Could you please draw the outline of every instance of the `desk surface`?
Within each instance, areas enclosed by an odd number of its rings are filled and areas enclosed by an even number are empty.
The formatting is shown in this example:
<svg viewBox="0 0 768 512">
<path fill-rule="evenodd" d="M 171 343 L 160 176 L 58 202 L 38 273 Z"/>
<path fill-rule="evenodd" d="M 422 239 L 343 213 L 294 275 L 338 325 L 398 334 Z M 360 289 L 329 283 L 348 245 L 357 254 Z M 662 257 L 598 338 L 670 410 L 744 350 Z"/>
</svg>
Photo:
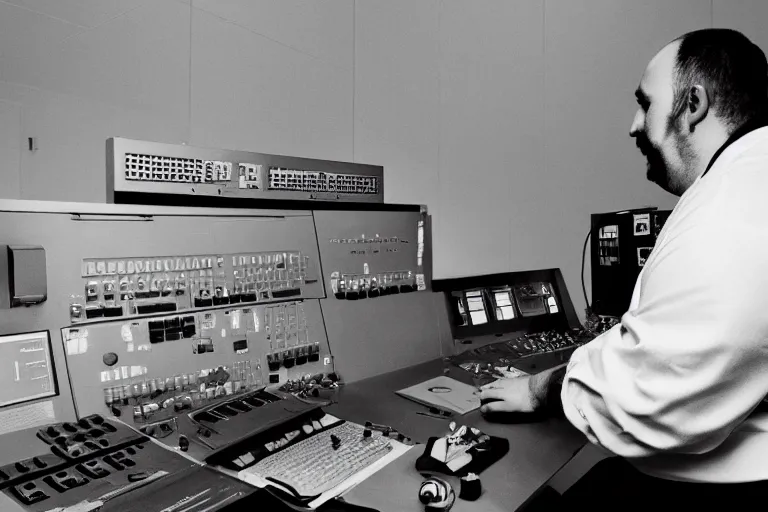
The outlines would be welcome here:
<svg viewBox="0 0 768 512">
<path fill-rule="evenodd" d="M 551 419 L 543 422 L 520 424 L 500 424 L 486 422 L 478 410 L 452 419 L 459 425 L 464 424 L 474 426 L 491 435 L 508 438 L 510 446 L 508 454 L 480 475 L 483 491 L 481 498 L 475 502 L 457 500 L 452 511 L 508 511 L 517 509 L 569 461 L 586 442 L 585 438 L 564 419 Z M 324 408 L 328 413 L 358 423 L 369 421 L 393 427 L 418 442 L 425 443 L 430 436 L 440 436 L 447 433 L 450 421 L 416 414 L 426 407 L 396 395 L 395 391 L 442 374 L 444 365 L 441 359 L 346 385 L 338 391 L 337 404 Z M 423 450 L 423 446 L 416 446 L 405 455 L 378 472 L 345 495 L 345 501 L 375 508 L 381 511 L 423 512 L 423 507 L 417 497 L 419 486 L 423 479 L 415 469 L 415 461 Z M 454 366 L 448 376 L 467 382 L 468 373 Z M 458 495 L 459 479 L 449 479 Z"/>
<path fill-rule="evenodd" d="M 517 509 L 570 460 L 585 443 L 585 438 L 564 419 L 553 419 L 542 422 L 523 424 L 496 424 L 486 422 L 477 410 L 466 415 L 452 418 L 456 423 L 474 426 L 491 435 L 508 438 L 510 446 L 508 454 L 480 475 L 484 493 L 476 503 L 457 499 L 452 511 L 509 511 Z M 335 397 L 337 403 L 324 409 L 331 414 L 358 423 L 369 421 L 393 427 L 419 443 L 425 443 L 430 436 L 442 436 L 448 432 L 449 419 L 439 419 L 415 413 L 427 411 L 424 406 L 396 395 L 395 391 L 442 374 L 444 366 L 442 359 L 349 384 L 340 388 Z M 418 502 L 417 495 L 422 478 L 415 470 L 415 462 L 423 450 L 423 445 L 417 445 L 406 454 L 373 475 L 345 495 L 345 501 L 375 508 L 382 512 L 423 512 L 423 506 Z M 0 511 L 22 511 L 25 509 L 0 492 Z M 452 366 L 448 376 L 467 382 L 471 380 L 469 373 Z M 25 443 L 10 443 L 4 446 L 10 449 L 26 449 Z M 458 495 L 460 480 L 447 477 Z"/>
</svg>

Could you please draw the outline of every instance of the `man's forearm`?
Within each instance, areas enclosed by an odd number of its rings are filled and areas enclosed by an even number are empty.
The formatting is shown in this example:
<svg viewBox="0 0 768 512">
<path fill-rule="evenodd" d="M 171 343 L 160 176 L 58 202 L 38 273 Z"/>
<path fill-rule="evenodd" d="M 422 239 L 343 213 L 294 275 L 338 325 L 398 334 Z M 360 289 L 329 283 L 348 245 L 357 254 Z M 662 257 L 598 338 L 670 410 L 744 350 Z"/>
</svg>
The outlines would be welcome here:
<svg viewBox="0 0 768 512">
<path fill-rule="evenodd" d="M 564 375 L 568 364 L 566 363 L 560 365 L 531 376 L 529 380 L 529 393 L 532 406 L 534 411 L 545 410 L 551 411 L 555 414 L 562 414 L 562 404 L 560 403 L 559 392 Z"/>
</svg>

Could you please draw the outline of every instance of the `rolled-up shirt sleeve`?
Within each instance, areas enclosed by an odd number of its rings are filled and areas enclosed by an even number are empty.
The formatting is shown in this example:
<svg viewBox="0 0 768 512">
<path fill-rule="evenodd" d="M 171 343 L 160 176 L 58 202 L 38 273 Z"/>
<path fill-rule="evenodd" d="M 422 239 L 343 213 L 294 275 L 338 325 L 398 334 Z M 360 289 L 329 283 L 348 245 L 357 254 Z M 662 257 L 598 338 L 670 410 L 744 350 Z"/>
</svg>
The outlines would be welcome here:
<svg viewBox="0 0 768 512">
<path fill-rule="evenodd" d="M 626 457 L 644 457 L 662 453 L 704 453 L 714 449 L 751 413 L 768 392 L 768 320 L 766 293 L 768 289 L 768 235 L 764 229 L 756 231 L 749 226 L 716 221 L 690 226 L 683 221 L 651 255 L 639 280 L 632 306 L 615 327 L 575 351 L 568 365 L 561 391 L 564 415 L 593 442 L 618 455 Z"/>
</svg>

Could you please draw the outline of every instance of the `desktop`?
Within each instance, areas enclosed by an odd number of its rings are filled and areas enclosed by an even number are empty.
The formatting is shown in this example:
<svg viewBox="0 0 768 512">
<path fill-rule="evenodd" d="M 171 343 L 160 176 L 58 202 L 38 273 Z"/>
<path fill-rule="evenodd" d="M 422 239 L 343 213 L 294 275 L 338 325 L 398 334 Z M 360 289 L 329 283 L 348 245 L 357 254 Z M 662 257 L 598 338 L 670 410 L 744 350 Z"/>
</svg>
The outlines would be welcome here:
<svg viewBox="0 0 768 512">
<path fill-rule="evenodd" d="M 45 251 L 28 268 L 46 287 L 36 300 L 0 306 L 0 442 L 5 447 L 0 457 L 0 511 L 96 510 L 223 511 L 247 503 L 269 503 L 294 509 L 341 510 L 359 507 L 382 510 L 423 510 L 418 491 L 424 479 L 415 462 L 435 438 L 463 439 L 468 451 L 484 438 L 509 439 L 509 451 L 479 474 L 486 490 L 475 503 L 458 498 L 453 509 L 493 510 L 497 500 L 517 508 L 585 443 L 564 420 L 498 426 L 484 422 L 477 411 L 446 414 L 395 394 L 399 390 L 440 376 L 476 387 L 501 367 L 531 373 L 557 363 L 588 337 L 580 328 L 560 271 L 549 269 L 440 282 L 431 279 L 430 217 L 423 206 L 383 204 L 383 169 L 373 166 L 110 138 L 107 144 L 108 204 L 0 201 L 0 243 Z M 459 496 L 459 473 L 451 484 Z"/>
</svg>

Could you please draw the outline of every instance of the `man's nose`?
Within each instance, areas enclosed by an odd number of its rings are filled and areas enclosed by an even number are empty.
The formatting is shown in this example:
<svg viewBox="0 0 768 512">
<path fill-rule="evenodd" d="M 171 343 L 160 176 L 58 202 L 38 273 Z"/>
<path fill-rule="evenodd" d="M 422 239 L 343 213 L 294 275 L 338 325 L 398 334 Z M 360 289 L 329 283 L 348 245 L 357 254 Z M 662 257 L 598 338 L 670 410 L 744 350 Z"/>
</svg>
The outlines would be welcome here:
<svg viewBox="0 0 768 512">
<path fill-rule="evenodd" d="M 630 137 L 637 137 L 642 131 L 644 127 L 644 116 L 641 110 L 638 109 L 631 125 L 629 133 Z"/>
</svg>

